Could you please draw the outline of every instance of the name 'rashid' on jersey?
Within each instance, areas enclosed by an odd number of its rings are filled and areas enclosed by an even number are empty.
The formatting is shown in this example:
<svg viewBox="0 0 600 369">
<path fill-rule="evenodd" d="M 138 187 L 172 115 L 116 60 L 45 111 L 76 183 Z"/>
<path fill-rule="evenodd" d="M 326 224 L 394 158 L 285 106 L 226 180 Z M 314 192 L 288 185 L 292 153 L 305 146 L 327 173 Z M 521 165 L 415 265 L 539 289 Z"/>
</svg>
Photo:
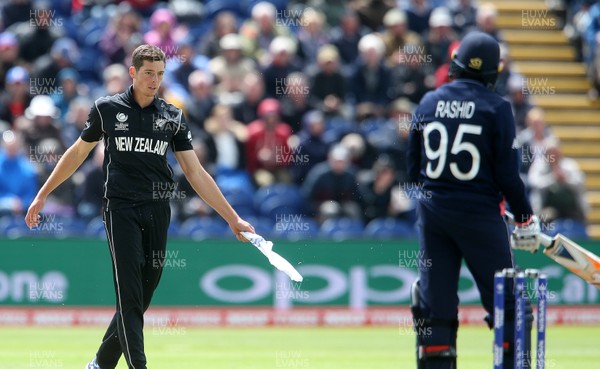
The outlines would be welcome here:
<svg viewBox="0 0 600 369">
<path fill-rule="evenodd" d="M 456 118 L 467 119 L 471 118 L 474 114 L 476 106 L 473 101 L 439 100 L 437 103 L 435 114 L 435 117 L 444 118 Z"/>
<path fill-rule="evenodd" d="M 135 137 L 114 137 L 117 151 L 130 152 L 151 153 L 163 156 L 165 155 L 169 145 L 168 141 L 156 140 L 151 138 Z"/>
</svg>

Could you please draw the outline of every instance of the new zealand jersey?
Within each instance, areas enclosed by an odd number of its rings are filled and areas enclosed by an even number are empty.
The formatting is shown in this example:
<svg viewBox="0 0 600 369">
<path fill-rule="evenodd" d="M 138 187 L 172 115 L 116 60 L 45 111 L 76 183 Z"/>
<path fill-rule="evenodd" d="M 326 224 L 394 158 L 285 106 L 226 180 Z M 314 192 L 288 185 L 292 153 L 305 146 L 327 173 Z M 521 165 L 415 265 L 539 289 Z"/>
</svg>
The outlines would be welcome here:
<svg viewBox="0 0 600 369">
<path fill-rule="evenodd" d="M 527 219 L 532 212 L 518 170 L 518 152 L 515 142 L 515 124 L 509 103 L 495 93 L 485 88 L 481 83 L 466 79 L 458 79 L 426 94 L 416 110 L 409 140 L 408 167 L 410 180 L 420 184 L 424 192 L 421 202 L 424 206 L 440 207 L 476 215 L 498 215 L 499 205 L 504 197 L 508 202 L 517 219 Z"/>
<path fill-rule="evenodd" d="M 134 99 L 132 86 L 126 92 L 108 97 L 99 98 L 92 108 L 80 138 L 88 143 L 104 139 L 105 153 L 103 168 L 105 181 L 103 195 L 105 208 L 111 210 L 118 208 L 136 206 L 153 201 L 168 201 L 170 196 L 164 195 L 174 188 L 173 173 L 165 157 L 170 146 L 173 151 L 183 151 L 193 149 L 191 142 L 192 138 L 181 110 L 159 98 L 155 98 L 152 104 L 142 109 Z"/>
</svg>

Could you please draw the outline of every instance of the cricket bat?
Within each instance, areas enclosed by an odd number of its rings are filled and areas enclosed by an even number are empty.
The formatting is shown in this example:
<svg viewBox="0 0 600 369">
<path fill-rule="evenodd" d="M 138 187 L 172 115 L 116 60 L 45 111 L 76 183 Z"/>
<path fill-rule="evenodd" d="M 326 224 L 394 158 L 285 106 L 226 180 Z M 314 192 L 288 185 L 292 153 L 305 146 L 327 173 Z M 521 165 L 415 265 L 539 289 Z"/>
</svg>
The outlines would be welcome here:
<svg viewBox="0 0 600 369">
<path fill-rule="evenodd" d="M 540 233 L 540 241 L 544 248 L 543 253 L 550 258 L 587 282 L 600 289 L 600 257 L 596 255 L 560 233 L 553 237 Z M 505 214 L 511 222 L 514 222 L 514 216 L 506 210 Z"/>
</svg>

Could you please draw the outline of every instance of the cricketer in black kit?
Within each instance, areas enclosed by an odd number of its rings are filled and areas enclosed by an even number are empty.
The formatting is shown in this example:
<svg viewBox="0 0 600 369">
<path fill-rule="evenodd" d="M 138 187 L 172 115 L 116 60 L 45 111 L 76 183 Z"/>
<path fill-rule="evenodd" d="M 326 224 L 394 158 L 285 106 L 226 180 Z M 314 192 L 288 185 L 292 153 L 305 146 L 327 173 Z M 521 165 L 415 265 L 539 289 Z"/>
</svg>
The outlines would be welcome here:
<svg viewBox="0 0 600 369">
<path fill-rule="evenodd" d="M 155 46 L 141 44 L 132 54 L 132 65 L 129 70 L 133 83 L 126 92 L 96 100 L 80 138 L 65 153 L 29 208 L 25 221 L 30 228 L 38 225 L 46 197 L 78 168 L 101 138 L 105 142 L 103 215 L 112 263 L 116 301 L 116 312 L 111 321 L 94 360 L 87 365 L 86 369 L 114 369 L 122 353 L 130 369 L 147 369 L 143 335 L 144 313 L 148 307 L 161 276 L 170 219 L 169 194 L 174 188 L 173 173 L 166 159 L 167 149 L 171 148 L 187 179 L 197 193 L 226 220 L 239 241 L 247 241 L 240 235 L 241 231 L 255 232 L 252 225 L 240 218 L 223 196 L 213 179 L 200 164 L 191 144 L 192 139 L 181 110 L 156 97 L 165 69 L 165 54 Z"/>
</svg>

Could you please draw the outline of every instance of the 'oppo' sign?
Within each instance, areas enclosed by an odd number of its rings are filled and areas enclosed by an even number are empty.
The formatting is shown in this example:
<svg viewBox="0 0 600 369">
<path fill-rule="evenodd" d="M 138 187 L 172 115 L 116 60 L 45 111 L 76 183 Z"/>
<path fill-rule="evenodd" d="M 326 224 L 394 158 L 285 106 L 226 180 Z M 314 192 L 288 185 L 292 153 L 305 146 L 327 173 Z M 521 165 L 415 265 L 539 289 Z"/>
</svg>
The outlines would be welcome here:
<svg viewBox="0 0 600 369">
<path fill-rule="evenodd" d="M 274 306 L 280 308 L 290 307 L 294 304 L 313 305 L 329 304 L 340 299 L 346 300 L 349 307 L 360 308 L 375 304 L 405 304 L 410 298 L 410 288 L 417 275 L 416 271 L 391 264 L 382 264 L 370 266 L 352 266 L 347 271 L 328 265 L 315 264 L 298 266 L 298 270 L 305 282 L 318 279 L 320 288 L 306 290 L 301 283 L 292 282 L 283 273 L 266 271 L 254 266 L 243 264 L 229 264 L 209 270 L 200 278 L 199 285 L 202 291 L 212 298 L 221 302 L 237 304 L 252 303 L 267 298 L 273 298 Z M 461 291 L 459 295 L 462 302 L 478 302 L 479 296 L 469 272 L 463 267 L 462 277 L 470 280 L 469 288 Z M 231 277 L 247 279 L 251 285 L 241 289 L 230 289 L 223 287 L 220 281 Z M 384 290 L 375 288 L 378 279 L 387 279 L 388 288 Z"/>
</svg>

